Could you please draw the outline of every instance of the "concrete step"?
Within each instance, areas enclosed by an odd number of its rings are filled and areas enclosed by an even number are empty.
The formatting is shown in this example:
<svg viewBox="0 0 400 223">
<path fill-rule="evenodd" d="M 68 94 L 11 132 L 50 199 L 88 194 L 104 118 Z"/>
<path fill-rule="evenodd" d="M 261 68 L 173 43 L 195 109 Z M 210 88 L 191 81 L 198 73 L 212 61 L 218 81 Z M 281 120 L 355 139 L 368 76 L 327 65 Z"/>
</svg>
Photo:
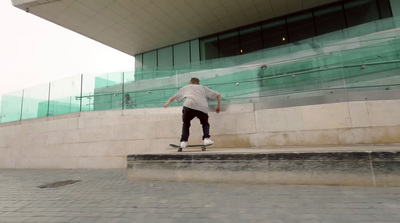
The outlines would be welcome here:
<svg viewBox="0 0 400 223">
<path fill-rule="evenodd" d="M 210 149 L 205 152 L 189 150 L 180 153 L 172 151 L 161 154 L 137 154 L 128 156 L 128 173 L 130 179 L 135 180 L 201 181 L 206 182 L 232 183 L 280 184 L 293 185 L 328 185 L 357 186 L 396 187 L 400 186 L 400 146 L 381 146 L 337 147 L 297 148 L 241 149 Z"/>
</svg>

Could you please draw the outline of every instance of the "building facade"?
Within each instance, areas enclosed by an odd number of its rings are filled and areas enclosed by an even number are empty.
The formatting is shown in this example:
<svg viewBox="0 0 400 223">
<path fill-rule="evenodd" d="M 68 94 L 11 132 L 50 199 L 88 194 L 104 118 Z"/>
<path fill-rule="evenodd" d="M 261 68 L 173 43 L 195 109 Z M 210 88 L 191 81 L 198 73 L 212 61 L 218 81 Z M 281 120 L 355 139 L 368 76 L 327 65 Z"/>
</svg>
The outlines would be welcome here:
<svg viewBox="0 0 400 223">
<path fill-rule="evenodd" d="M 161 69 L 180 68 L 184 65 L 215 59 L 236 56 L 275 47 L 298 42 L 303 40 L 310 39 L 337 31 L 382 19 L 393 17 L 393 11 L 396 13 L 396 2 L 392 8 L 390 0 L 349 0 L 347 1 L 339 1 L 309 9 L 254 23 L 202 37 L 153 50 L 135 55 L 136 63 L 136 67 L 150 70 L 153 69 Z M 339 36 L 335 35 L 334 38 L 341 40 L 347 38 L 351 38 L 351 36 Z M 394 23 L 393 26 L 387 29 L 394 28 Z M 328 34 L 326 38 L 331 38 Z"/>
</svg>

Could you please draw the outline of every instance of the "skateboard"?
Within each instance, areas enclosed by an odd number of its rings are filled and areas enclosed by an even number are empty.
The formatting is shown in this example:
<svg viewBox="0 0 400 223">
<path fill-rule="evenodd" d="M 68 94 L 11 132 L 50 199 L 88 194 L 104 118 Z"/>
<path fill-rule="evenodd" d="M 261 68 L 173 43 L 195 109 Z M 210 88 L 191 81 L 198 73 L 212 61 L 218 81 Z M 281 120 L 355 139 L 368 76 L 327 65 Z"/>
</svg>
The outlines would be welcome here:
<svg viewBox="0 0 400 223">
<path fill-rule="evenodd" d="M 188 148 L 193 147 L 199 147 L 203 150 L 201 151 L 206 151 L 206 147 L 210 146 L 213 144 L 209 145 L 206 145 L 199 144 L 195 145 L 189 145 L 187 146 Z M 170 146 L 174 148 L 178 148 L 177 152 L 178 150 L 178 152 L 182 152 L 182 148 L 178 145 L 174 144 L 170 144 Z"/>
</svg>

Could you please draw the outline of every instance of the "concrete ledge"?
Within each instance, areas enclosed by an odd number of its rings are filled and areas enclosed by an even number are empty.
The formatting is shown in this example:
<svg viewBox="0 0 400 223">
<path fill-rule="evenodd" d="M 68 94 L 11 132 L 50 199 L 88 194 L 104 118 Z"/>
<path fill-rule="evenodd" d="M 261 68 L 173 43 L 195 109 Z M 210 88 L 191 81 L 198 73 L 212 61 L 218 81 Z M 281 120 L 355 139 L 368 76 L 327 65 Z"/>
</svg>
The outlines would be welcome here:
<svg viewBox="0 0 400 223">
<path fill-rule="evenodd" d="M 128 155 L 129 179 L 154 180 L 189 181 L 221 182 L 228 183 L 251 183 L 274 184 L 307 185 L 335 185 L 358 186 L 400 186 L 400 151 L 393 152 L 327 152 L 283 153 L 233 153 L 203 154 L 199 153 L 191 154 L 162 154 Z"/>
</svg>

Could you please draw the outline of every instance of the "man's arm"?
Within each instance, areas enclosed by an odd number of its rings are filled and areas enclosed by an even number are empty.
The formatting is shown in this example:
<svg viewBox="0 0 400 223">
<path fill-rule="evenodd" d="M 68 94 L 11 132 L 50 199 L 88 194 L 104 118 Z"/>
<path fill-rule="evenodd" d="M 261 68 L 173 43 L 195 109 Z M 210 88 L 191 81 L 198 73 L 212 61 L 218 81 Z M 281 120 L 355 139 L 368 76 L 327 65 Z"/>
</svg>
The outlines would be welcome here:
<svg viewBox="0 0 400 223">
<path fill-rule="evenodd" d="M 216 114 L 217 113 L 221 112 L 220 111 L 221 97 L 220 93 L 218 93 L 217 100 Z"/>
<path fill-rule="evenodd" d="M 164 108 L 167 108 L 170 104 L 171 103 L 175 100 L 175 97 L 172 96 L 164 105 Z"/>
</svg>

